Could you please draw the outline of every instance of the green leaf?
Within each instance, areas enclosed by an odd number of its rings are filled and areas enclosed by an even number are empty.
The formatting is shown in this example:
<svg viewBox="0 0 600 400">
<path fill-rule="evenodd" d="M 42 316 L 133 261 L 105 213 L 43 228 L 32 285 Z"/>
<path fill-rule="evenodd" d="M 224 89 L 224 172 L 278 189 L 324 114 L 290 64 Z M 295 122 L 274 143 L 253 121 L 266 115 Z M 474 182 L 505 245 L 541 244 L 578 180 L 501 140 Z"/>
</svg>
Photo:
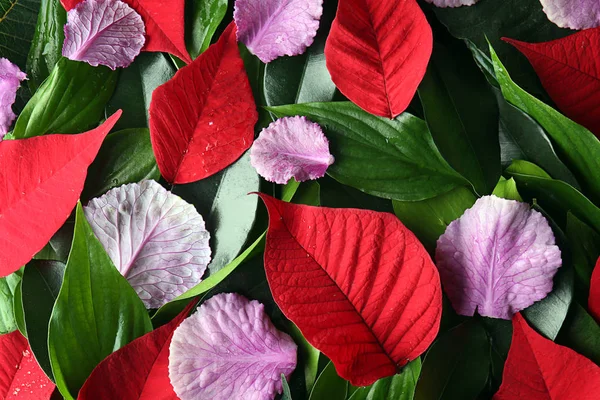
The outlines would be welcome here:
<svg viewBox="0 0 600 400">
<path fill-rule="evenodd" d="M 95 366 L 110 354 L 137 338 L 151 331 L 152 325 L 142 302 L 127 281 L 114 266 L 100 243 L 94 235 L 83 213 L 82 205 L 77 203 L 75 231 L 70 255 L 65 269 L 64 280 L 51 316 L 48 341 L 51 364 L 58 389 L 67 400 L 72 400 L 77 397 L 77 393 Z"/>
<path fill-rule="evenodd" d="M 475 399 L 484 388 L 489 375 L 490 363 L 490 344 L 484 328 L 472 318 L 439 337 L 426 355 L 415 395 L 415 400 L 425 400 L 436 399 L 440 400 Z"/>
<path fill-rule="evenodd" d="M 9 333 L 17 330 L 17 324 L 15 320 L 13 305 L 14 303 L 14 298 L 17 287 L 21 280 L 21 273 L 19 271 L 4 277 L 0 278 L 0 335 Z"/>
<path fill-rule="evenodd" d="M 93 67 L 86 63 L 73 61 L 61 57 L 48 79 L 43 83 L 35 94 L 27 104 L 17 121 L 13 133 L 14 137 L 18 139 L 42 135 L 48 133 L 80 133 L 98 124 L 104 113 L 104 106 L 113 93 L 118 74 L 106 67 Z"/>
<path fill-rule="evenodd" d="M 582 286 L 577 292 L 582 299 L 586 301 L 589 294 L 590 282 L 593 270 L 600 255 L 600 235 L 586 224 L 570 212 L 567 215 L 566 233 L 570 246 L 570 250 L 571 262 L 575 270 L 575 273 L 578 279 L 578 284 Z"/>
<path fill-rule="evenodd" d="M 330 150 L 336 159 L 333 165 L 329 167 L 328 174 L 342 184 L 348 185 L 375 196 L 403 201 L 415 201 L 422 200 L 446 193 L 455 188 L 467 184 L 466 180 L 450 167 L 440 154 L 436 147 L 424 121 L 406 113 L 393 120 L 374 116 L 365 112 L 350 102 L 339 102 L 335 103 L 315 103 L 272 107 L 266 108 L 278 117 L 302 115 L 321 125 L 330 141 Z"/>
<path fill-rule="evenodd" d="M 290 322 L 292 326 L 290 330 L 290 334 L 298 346 L 298 364 L 304 366 L 304 378 L 307 393 L 310 393 L 315 383 L 317 377 L 320 353 L 320 351 L 312 346 L 304 337 L 301 332 L 297 327 L 297 326 Z"/>
<path fill-rule="evenodd" d="M 38 363 L 48 377 L 53 380 L 50 358 L 48 351 L 48 329 L 52 311 L 63 281 L 65 266 L 62 262 L 54 261 L 39 261 L 33 260 L 24 269 L 22 285 L 24 318 L 26 322 L 27 335 L 31 349 Z"/>
<path fill-rule="evenodd" d="M 369 195 L 359 190 L 349 186 L 341 184 L 327 175 L 319 180 L 321 191 L 321 205 L 325 207 L 338 208 L 351 208 L 368 209 L 383 212 L 393 212 L 392 201 Z"/>
<path fill-rule="evenodd" d="M 98 155 L 89 168 L 82 199 L 88 199 L 102 195 L 111 189 L 125 184 L 137 182 L 148 179 L 159 180 L 160 176 L 152 148 L 149 131 L 146 127 L 136 129 L 128 129 L 110 134 L 103 143 Z"/>
<path fill-rule="evenodd" d="M 187 48 L 192 58 L 195 58 L 209 47 L 211 40 L 227 11 L 228 5 L 228 0 L 194 0 L 186 2 L 186 16 L 190 17 L 192 21 L 186 21 L 186 36 Z"/>
<path fill-rule="evenodd" d="M 404 202 L 394 201 L 393 204 L 395 214 L 419 239 L 430 251 L 434 250 L 438 239 L 443 234 L 450 223 L 460 217 L 465 211 L 473 206 L 477 198 L 470 189 L 463 187 L 459 187 L 447 193 L 427 200 L 415 202 Z"/>
<path fill-rule="evenodd" d="M 14 319 L 18 329 L 23 336 L 27 338 L 26 323 L 24 317 L 24 313 L 22 299 L 22 279 L 16 284 L 13 300 L 13 305 Z"/>
<path fill-rule="evenodd" d="M 501 86 L 504 97 L 511 103 L 534 118 L 545 130 L 573 168 L 584 190 L 589 190 L 593 199 L 600 199 L 600 141 L 589 131 L 585 128 L 572 121 L 526 92 L 513 82 L 491 46 L 490 49 L 496 75 Z"/>
<path fill-rule="evenodd" d="M 64 26 L 66 23 L 66 12 L 59 0 L 41 0 L 41 4 L 31 48 L 28 55 L 27 66 L 28 83 L 33 92 L 37 89 L 48 76 L 62 55 L 62 50 L 64 39 Z"/>
<path fill-rule="evenodd" d="M 421 362 L 419 357 L 404 367 L 401 373 L 387 378 L 380 379 L 371 386 L 358 388 L 348 400 L 412 400 L 414 397 L 415 389 L 421 370 Z"/>
<path fill-rule="evenodd" d="M 310 394 L 309 400 L 346 400 L 346 395 L 347 397 L 349 383 L 338 375 L 332 362 L 329 362 L 318 378 Z"/>
<path fill-rule="evenodd" d="M 516 183 L 513 178 L 508 179 L 508 180 L 503 177 L 501 177 L 492 194 L 498 197 L 510 200 L 514 200 L 522 202 L 523 200 L 518 192 Z"/>
<path fill-rule="evenodd" d="M 589 313 L 577 302 L 573 302 L 568 316 L 557 340 L 559 343 L 567 346 L 598 364 L 600 364 L 600 327 Z"/>
<path fill-rule="evenodd" d="M 491 318 L 482 317 L 480 320 L 481 324 L 487 333 L 490 346 L 490 369 L 492 389 L 492 393 L 496 392 L 500 385 L 502 380 L 504 365 L 507 358 L 511 343 L 513 330 L 511 321 Z"/>
<path fill-rule="evenodd" d="M 292 398 L 289 386 L 284 374 L 281 374 L 281 376 L 283 392 L 281 399 L 282 400 L 292 400 Z"/>
<path fill-rule="evenodd" d="M 484 77 L 474 63 L 468 51 L 462 46 L 447 47 L 436 41 L 431 61 L 418 91 L 423 107 L 426 121 L 432 136 L 440 152 L 452 167 L 470 181 L 478 194 L 483 195 L 490 194 L 501 175 L 500 150 L 498 137 L 499 113 L 494 94 Z"/>
</svg>

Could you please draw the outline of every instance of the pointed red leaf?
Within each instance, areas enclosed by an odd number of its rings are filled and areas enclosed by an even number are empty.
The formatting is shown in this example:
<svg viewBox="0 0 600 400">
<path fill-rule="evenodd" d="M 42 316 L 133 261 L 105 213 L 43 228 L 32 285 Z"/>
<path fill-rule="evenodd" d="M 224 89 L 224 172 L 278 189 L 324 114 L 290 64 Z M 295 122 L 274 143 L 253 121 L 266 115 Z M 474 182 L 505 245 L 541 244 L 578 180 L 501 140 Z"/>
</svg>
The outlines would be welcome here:
<svg viewBox="0 0 600 400">
<path fill-rule="evenodd" d="M 83 188 L 88 167 L 94 159 L 105 137 L 120 117 L 122 111 L 118 111 L 101 126 L 89 132 L 77 135 L 48 135 L 19 140 L 7 140 L 0 142 L 0 276 L 9 275 L 31 260 L 33 256 L 45 246 L 54 234 L 64 223 L 75 206 Z"/>
<path fill-rule="evenodd" d="M 17 399 L 28 400 L 49 400 L 54 390 L 55 386 L 47 377 L 39 366 L 29 347 L 27 339 L 23 337 L 18 330 L 9 334 L 0 336 L 0 399 L 7 400 L 13 400 Z"/>
<path fill-rule="evenodd" d="M 137 339 L 110 355 L 97 366 L 84 384 L 78 395 L 78 400 L 93 400 L 97 399 L 126 400 L 178 400 L 170 382 L 168 369 L 169 348 L 172 337 L 175 330 L 193 309 L 198 301 L 192 300 L 188 305 L 177 317 L 167 324 Z"/>
<path fill-rule="evenodd" d="M 504 370 L 502 384 L 498 393 L 494 396 L 494 400 L 512 400 L 516 399 L 539 400 L 596 400 L 600 391 L 600 368 L 592 362 L 569 348 L 556 344 L 540 335 L 531 328 L 520 314 L 516 314 L 513 318 L 513 333 L 511 345 Z"/>
<path fill-rule="evenodd" d="M 187 63 L 191 63 L 191 59 L 185 45 L 184 32 L 184 10 L 185 0 L 123 0 L 140 14 L 145 24 L 146 30 L 146 43 L 142 50 L 154 52 L 167 52 L 178 57 Z M 63 7 L 68 11 L 84 0 L 61 0 Z"/>
<path fill-rule="evenodd" d="M 397 373 L 402 366 L 415 359 L 426 350 L 438 333 L 441 314 L 442 295 L 438 272 L 427 252 L 414 235 L 394 215 L 364 210 L 323 208 L 289 204 L 261 194 L 269 212 L 270 220 L 265 253 L 265 268 L 273 297 L 285 315 L 296 324 L 308 341 L 332 360 L 339 375 L 357 386 L 368 386 L 378 379 Z"/>
<path fill-rule="evenodd" d="M 163 177 L 170 183 L 183 184 L 201 180 L 218 172 L 233 163 L 251 146 L 254 136 L 254 126 L 258 119 L 258 115 L 252 92 L 238 48 L 234 23 L 232 22 L 216 43 L 189 65 L 180 69 L 172 79 L 155 90 L 153 94 L 149 112 L 152 144 L 159 168 Z"/>
<path fill-rule="evenodd" d="M 588 307 L 591 315 L 600 323 L 600 258 L 599 258 L 593 271 L 590 284 L 590 290 L 588 302 Z"/>
<path fill-rule="evenodd" d="M 373 114 L 390 118 L 394 118 L 405 110 L 411 101 L 425 73 L 432 51 L 433 42 L 432 31 L 423 13 L 415 0 L 340 0 L 336 17 L 333 23 L 325 48 L 326 64 L 333 81 L 341 92 L 353 102 L 365 110 Z"/>
<path fill-rule="evenodd" d="M 538 74 L 545 89 L 561 111 L 567 116 L 587 128 L 595 134 L 600 137 L 600 59 L 597 50 L 600 46 L 600 28 L 595 28 L 582 31 L 558 40 L 542 43 L 528 43 L 506 38 L 503 39 L 513 45 L 523 53 L 529 60 Z"/>
</svg>

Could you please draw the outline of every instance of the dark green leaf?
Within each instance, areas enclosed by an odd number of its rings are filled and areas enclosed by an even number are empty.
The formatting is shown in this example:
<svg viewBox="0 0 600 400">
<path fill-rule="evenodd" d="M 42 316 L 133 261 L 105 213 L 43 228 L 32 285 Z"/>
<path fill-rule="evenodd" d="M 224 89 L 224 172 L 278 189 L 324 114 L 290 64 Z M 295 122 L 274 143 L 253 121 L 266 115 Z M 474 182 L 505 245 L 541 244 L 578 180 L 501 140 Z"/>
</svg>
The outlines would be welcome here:
<svg viewBox="0 0 600 400">
<path fill-rule="evenodd" d="M 21 280 L 21 272 L 16 272 L 0 279 L 0 335 L 12 332 L 17 330 L 17 324 L 15 320 L 13 307 L 15 294 L 17 287 Z"/>
<path fill-rule="evenodd" d="M 589 294 L 590 282 L 593 270 L 597 261 L 600 256 L 600 235 L 586 224 L 570 212 L 567 216 L 566 234 L 570 245 L 570 251 L 571 261 L 578 279 L 577 283 L 579 288 L 577 292 L 579 298 L 586 301 Z"/>
<path fill-rule="evenodd" d="M 310 394 L 309 400 L 346 400 L 349 383 L 338 375 L 332 362 L 329 362 L 318 378 Z"/>
<path fill-rule="evenodd" d="M 369 195 L 361 191 L 349 186 L 341 184 L 327 175 L 319 180 L 321 191 L 321 205 L 325 207 L 338 208 L 351 208 L 368 209 L 383 212 L 393 212 L 392 201 Z"/>
<path fill-rule="evenodd" d="M 13 305 L 14 319 L 18 329 L 24 337 L 27 337 L 26 327 L 26 323 L 24 317 L 23 305 L 22 300 L 22 279 L 16 284 L 15 288 L 13 300 Z"/>
<path fill-rule="evenodd" d="M 48 79 L 43 83 L 35 94 L 27 104 L 17 121 L 13 133 L 14 137 L 18 139 L 42 135 L 48 133 L 79 133 L 97 125 L 103 116 L 106 103 L 113 93 L 118 74 L 106 67 L 93 67 L 87 63 L 72 61 L 62 57 L 56 65 Z"/>
<path fill-rule="evenodd" d="M 557 340 L 561 344 L 565 345 L 600 365 L 600 327 L 596 322 L 580 304 L 573 302 L 569 313 Z"/>
<path fill-rule="evenodd" d="M 381 379 L 376 382 L 371 386 L 367 387 L 358 388 L 348 400 L 412 400 L 414 397 L 415 389 L 421 370 L 421 360 L 418 358 L 404 367 L 401 373 L 393 376 Z"/>
<path fill-rule="evenodd" d="M 479 323 L 471 319 L 441 336 L 433 345 L 425 358 L 415 396 L 415 400 L 425 400 L 436 399 L 440 400 L 475 399 L 483 389 L 489 376 L 490 358 L 490 344 L 485 331 Z"/>
<path fill-rule="evenodd" d="M 226 14 L 228 6 L 228 0 L 193 0 L 186 2 L 186 14 L 192 21 L 186 21 L 186 40 L 188 50 L 193 59 L 207 49 L 216 30 Z"/>
<path fill-rule="evenodd" d="M 52 368 L 58 389 L 67 400 L 71 400 L 77 397 L 77 392 L 97 364 L 113 352 L 152 330 L 152 324 L 142 302 L 134 290 L 114 266 L 100 243 L 94 235 L 85 217 L 80 203 L 77 204 L 75 231 L 71 251 L 64 274 L 64 280 L 53 310 L 49 326 L 48 346 Z"/>
<path fill-rule="evenodd" d="M 507 358 L 511 343 L 513 330 L 511 321 L 491 318 L 482 317 L 480 321 L 487 333 L 490 346 L 490 370 L 492 382 L 492 392 L 495 392 L 499 387 L 502 380 L 504 365 Z"/>
<path fill-rule="evenodd" d="M 43 249 L 34 256 L 34 260 L 47 260 L 60 261 L 65 263 L 67 260 L 71 246 L 73 235 L 73 229 L 74 223 L 70 218 L 57 232 Z"/>
<path fill-rule="evenodd" d="M 62 284 L 65 266 L 62 262 L 54 261 L 38 261 L 34 260 L 27 265 L 24 270 L 22 287 L 23 299 L 23 307 L 26 326 L 30 347 L 40 366 L 49 378 L 53 379 L 53 377 L 48 349 L 48 328 L 53 308 Z"/>
<path fill-rule="evenodd" d="M 290 330 L 290 334 L 298 346 L 298 365 L 304 365 L 304 379 L 307 393 L 310 393 L 315 383 L 317 377 L 320 353 L 320 351 L 312 346 L 304 337 L 298 328 L 294 324 L 290 322 L 292 326 Z"/>
<path fill-rule="evenodd" d="M 422 200 L 446 193 L 455 188 L 467 184 L 466 180 L 450 167 L 437 150 L 425 122 L 405 112 L 394 120 L 373 116 L 349 102 L 317 103 L 268 107 L 270 111 L 279 117 L 286 116 L 303 115 L 322 126 L 330 142 L 330 149 L 336 160 L 327 173 L 342 184 L 348 185 L 375 196 L 403 201 L 415 201 Z"/>
</svg>

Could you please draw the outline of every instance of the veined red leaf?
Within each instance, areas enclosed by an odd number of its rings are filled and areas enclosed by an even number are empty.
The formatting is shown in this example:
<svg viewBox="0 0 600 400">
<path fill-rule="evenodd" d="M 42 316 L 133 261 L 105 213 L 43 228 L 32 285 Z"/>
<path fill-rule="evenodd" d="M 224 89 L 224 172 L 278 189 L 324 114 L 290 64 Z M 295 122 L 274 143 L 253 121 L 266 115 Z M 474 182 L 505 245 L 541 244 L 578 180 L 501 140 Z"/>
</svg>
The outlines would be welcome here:
<svg viewBox="0 0 600 400">
<path fill-rule="evenodd" d="M 153 0 L 123 0 L 142 16 L 146 29 L 146 42 L 142 50 L 154 52 L 167 52 L 178 57 L 187 63 L 191 63 L 191 59 L 185 45 L 184 32 L 184 10 L 185 0 L 171 0 L 167 1 Z M 61 0 L 63 7 L 68 11 L 84 0 Z"/>
<path fill-rule="evenodd" d="M 346 97 L 365 110 L 373 114 L 393 119 L 407 108 L 424 76 L 432 52 L 433 42 L 432 31 L 416 0 L 340 0 L 336 17 L 333 23 L 325 48 L 326 64 L 334 83 Z"/>
<path fill-rule="evenodd" d="M 75 206 L 83 188 L 88 167 L 94 159 L 105 137 L 120 117 L 122 111 L 118 111 L 101 126 L 86 133 L 75 135 L 48 135 L 18 140 L 7 140 L 0 142 L 0 221 L 0 276 L 6 276 L 14 272 L 31 260 L 33 256 L 45 246 L 54 234 L 64 223 Z"/>
<path fill-rule="evenodd" d="M 261 194 L 269 212 L 270 220 L 265 253 L 265 269 L 273 297 L 285 315 L 296 324 L 308 341 L 332 360 L 339 375 L 357 386 L 368 386 L 378 379 L 398 373 L 400 368 L 415 359 L 427 349 L 438 333 L 441 315 L 442 299 L 439 275 L 430 257 L 420 242 L 394 215 L 365 210 L 321 208 L 286 203 Z"/>
<path fill-rule="evenodd" d="M 600 368 L 591 361 L 567 347 L 561 346 L 545 338 L 533 330 L 519 313 L 513 317 L 513 333 L 511 345 L 504 370 L 502 384 L 498 393 L 494 396 L 494 400 L 512 400 L 516 399 L 539 400 L 592 400 L 597 399 L 600 392 Z"/>
<path fill-rule="evenodd" d="M 558 40 L 541 43 L 528 43 L 506 38 L 504 40 L 516 47 L 528 58 L 536 71 L 545 89 L 561 111 L 567 116 L 592 131 L 596 136 L 600 136 L 600 62 L 596 51 L 600 46 L 600 28 L 595 28 L 582 31 Z"/>
<path fill-rule="evenodd" d="M 590 290 L 588 302 L 588 307 L 591 315 L 600 323 L 600 258 L 599 258 L 593 271 L 590 284 Z"/>
<path fill-rule="evenodd" d="M 197 303 L 194 299 L 177 317 L 167 324 L 137 339 L 110 355 L 96 367 L 79 392 L 78 400 L 110 399 L 115 400 L 179 400 L 170 383 L 168 370 L 169 358 L 169 348 L 174 331 L 188 315 Z"/>
<path fill-rule="evenodd" d="M 201 180 L 218 172 L 233 163 L 251 146 L 254 136 L 254 126 L 259 119 L 251 88 L 238 48 L 234 23 L 231 23 L 217 43 L 211 46 L 191 64 L 179 70 L 171 80 L 156 89 L 153 94 L 149 112 L 152 144 L 162 176 L 171 183 L 183 184 Z"/>
<path fill-rule="evenodd" d="M 0 336 L 0 399 L 7 400 L 21 399 L 26 400 L 46 400 L 50 398 L 55 386 L 47 377 L 39 366 L 26 340 L 18 330 L 9 334 Z"/>
</svg>

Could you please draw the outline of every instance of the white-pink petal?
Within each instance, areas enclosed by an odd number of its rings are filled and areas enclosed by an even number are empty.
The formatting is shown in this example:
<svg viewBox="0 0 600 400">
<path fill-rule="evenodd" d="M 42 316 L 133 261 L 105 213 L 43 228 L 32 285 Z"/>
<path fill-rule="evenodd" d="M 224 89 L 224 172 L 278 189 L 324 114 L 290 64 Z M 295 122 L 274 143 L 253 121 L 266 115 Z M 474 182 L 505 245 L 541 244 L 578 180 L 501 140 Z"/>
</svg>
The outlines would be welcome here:
<svg viewBox="0 0 600 400">
<path fill-rule="evenodd" d="M 200 399 L 223 400 L 243 399 L 254 400 L 273 400 L 276 394 L 282 392 L 281 374 L 289 377 L 296 367 L 297 357 L 297 347 L 290 336 L 276 329 L 264 311 L 264 306 L 256 301 L 251 301 L 240 295 L 231 293 L 216 295 L 199 307 L 198 311 L 183 322 L 174 333 L 170 346 L 169 363 L 169 376 L 175 392 L 181 400 L 193 400 Z"/>
<path fill-rule="evenodd" d="M 16 95 L 21 82 L 26 79 L 26 74 L 21 71 L 18 66 L 12 63 L 6 58 L 0 58 L 0 141 L 5 136 L 16 117 L 12 109 L 12 106 L 16 99 Z"/>
<path fill-rule="evenodd" d="M 540 0 L 544 11 L 548 17 L 548 19 L 560 27 L 580 30 L 583 29 L 594 28 L 600 26 L 600 1 L 596 0 Z"/>
<path fill-rule="evenodd" d="M 128 67 L 140 52 L 145 42 L 145 26 L 140 15 L 126 3 L 120 0 L 85 0 L 69 11 L 67 17 L 67 23 L 64 28 L 65 38 L 62 52 L 63 56 L 73 60 L 86 62 L 93 66 L 104 65 L 114 70 L 118 67 Z"/>
<path fill-rule="evenodd" d="M 317 31 L 323 10 L 322 6 L 323 0 L 236 0 L 234 8 L 234 19 L 237 26 L 237 34 L 238 40 L 245 44 L 252 54 L 256 55 L 262 62 L 267 63 L 283 55 L 300 55 L 312 44 Z"/>
<path fill-rule="evenodd" d="M 464 6 L 470 6 L 475 4 L 480 0 L 424 0 L 429 3 L 433 3 L 436 6 L 442 8 L 454 8 Z"/>
<path fill-rule="evenodd" d="M 91 200 L 84 210 L 87 219 L 93 231 L 117 268 L 137 292 L 147 308 L 158 308 L 199 283 L 210 261 L 211 251 L 209 245 L 210 236 L 205 227 L 204 220 L 194 207 L 170 192 L 154 181 L 125 185 L 111 190 L 101 197 Z"/>
<path fill-rule="evenodd" d="M 293 177 L 300 182 L 311 180 L 323 177 L 327 169 L 334 161 L 334 157 L 330 154 L 328 141 L 319 125 L 308 120 L 304 117 L 297 116 L 282 118 L 270 124 L 267 128 L 263 129 L 258 138 L 253 144 L 250 151 L 251 163 L 260 175 L 269 181 L 284 185 Z"/>
</svg>

